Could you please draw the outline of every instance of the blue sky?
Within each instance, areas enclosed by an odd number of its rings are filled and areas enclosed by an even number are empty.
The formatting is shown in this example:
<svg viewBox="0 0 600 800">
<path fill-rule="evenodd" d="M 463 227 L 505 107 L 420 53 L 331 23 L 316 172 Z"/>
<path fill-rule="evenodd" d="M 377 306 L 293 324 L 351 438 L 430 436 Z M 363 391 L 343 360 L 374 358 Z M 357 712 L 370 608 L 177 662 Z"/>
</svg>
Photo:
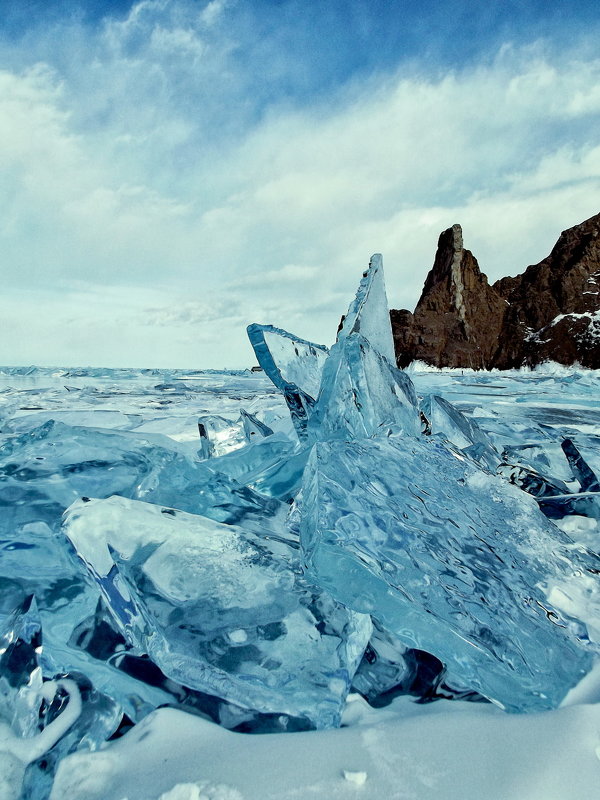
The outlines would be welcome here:
<svg viewBox="0 0 600 800">
<path fill-rule="evenodd" d="M 270 0 L 145 0 L 138 2 L 0 1 L 0 246 L 4 267 L 0 314 L 3 324 L 0 364 L 93 364 L 113 366 L 235 367 L 253 363 L 244 328 L 252 321 L 272 323 L 329 345 L 371 252 L 383 252 L 390 305 L 413 308 L 433 258 L 438 232 L 456 222 L 462 223 L 465 241 L 491 279 L 517 272 L 546 255 L 560 231 L 600 211 L 600 60 L 597 48 L 600 14 L 593 2 L 387 2 Z"/>
</svg>

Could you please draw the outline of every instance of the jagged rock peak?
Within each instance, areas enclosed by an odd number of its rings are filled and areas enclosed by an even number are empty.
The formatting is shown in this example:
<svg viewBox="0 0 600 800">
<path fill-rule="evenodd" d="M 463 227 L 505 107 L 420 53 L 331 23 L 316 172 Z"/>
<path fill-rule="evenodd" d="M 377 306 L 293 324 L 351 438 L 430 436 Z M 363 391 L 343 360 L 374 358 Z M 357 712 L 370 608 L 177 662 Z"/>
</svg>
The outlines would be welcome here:
<svg viewBox="0 0 600 800">
<path fill-rule="evenodd" d="M 491 287 L 472 253 L 464 249 L 461 225 L 456 224 L 441 233 L 433 266 L 426 278 L 422 294 L 412 315 L 408 310 L 391 310 L 391 317 L 398 364 L 404 366 L 417 359 L 439 367 L 509 368 L 525 364 L 532 365 L 550 358 L 566 363 L 580 362 L 583 366 L 600 367 L 600 213 L 563 232 L 547 258 L 513 278 L 502 278 Z"/>
<path fill-rule="evenodd" d="M 498 329 L 506 302 L 490 287 L 486 276 L 480 271 L 477 261 L 471 252 L 464 248 L 461 225 L 456 224 L 441 233 L 433 266 L 426 278 L 422 294 L 412 315 L 407 310 L 391 312 L 399 366 L 404 366 L 414 358 L 442 366 L 487 367 L 497 344 Z"/>
<path fill-rule="evenodd" d="M 459 224 L 454 224 L 452 227 L 443 232 L 440 236 L 438 243 L 438 247 L 440 247 L 444 238 L 451 238 L 452 248 L 455 253 L 464 250 L 462 228 Z"/>
</svg>

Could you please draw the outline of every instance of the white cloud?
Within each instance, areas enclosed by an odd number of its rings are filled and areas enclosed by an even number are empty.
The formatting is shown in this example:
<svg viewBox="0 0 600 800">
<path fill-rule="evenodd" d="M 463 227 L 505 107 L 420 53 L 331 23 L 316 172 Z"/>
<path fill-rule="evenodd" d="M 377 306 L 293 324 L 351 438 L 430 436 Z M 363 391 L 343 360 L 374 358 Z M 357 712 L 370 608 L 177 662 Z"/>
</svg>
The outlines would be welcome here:
<svg viewBox="0 0 600 800">
<path fill-rule="evenodd" d="M 391 304 L 413 307 L 433 257 L 439 231 L 456 222 L 462 223 L 466 241 L 491 279 L 514 273 L 546 255 L 561 230 L 597 212 L 600 206 L 600 149 L 596 143 L 600 114 L 600 60 L 535 44 L 525 48 L 505 46 L 494 60 L 443 75 L 422 67 L 368 77 L 304 107 L 268 99 L 268 63 L 261 83 L 254 65 L 240 58 L 235 5 L 215 0 L 198 12 L 197 6 L 165 0 L 144 0 L 122 21 L 111 20 L 97 32 L 79 27 L 66 52 L 58 47 L 65 34 L 59 27 L 30 44 L 32 66 L 0 71 L 0 239 L 8 269 L 3 303 L 12 323 L 5 329 L 13 346 L 11 362 L 84 362 L 234 366 L 252 360 L 244 340 L 245 323 L 260 321 L 287 327 L 308 338 L 329 344 L 371 253 L 383 252 Z M 53 308 L 52 334 L 44 336 L 36 310 L 43 289 L 45 308 Z M 65 339 L 60 326 L 68 318 L 71 334 Z M 192 341 L 204 341 L 201 353 Z"/>
</svg>

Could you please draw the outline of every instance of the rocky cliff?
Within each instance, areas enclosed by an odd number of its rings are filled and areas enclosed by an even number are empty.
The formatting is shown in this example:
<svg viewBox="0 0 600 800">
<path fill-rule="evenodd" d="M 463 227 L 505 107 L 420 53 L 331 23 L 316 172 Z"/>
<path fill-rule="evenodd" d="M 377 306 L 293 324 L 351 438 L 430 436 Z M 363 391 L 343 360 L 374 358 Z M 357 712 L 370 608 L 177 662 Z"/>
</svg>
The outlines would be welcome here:
<svg viewBox="0 0 600 800">
<path fill-rule="evenodd" d="M 455 225 L 440 235 L 434 264 L 426 279 L 422 294 L 413 313 L 407 310 L 392 310 L 391 315 L 398 365 L 404 367 L 416 359 L 439 367 L 506 368 L 537 364 L 550 359 L 566 364 L 577 362 L 584 366 L 600 369 L 600 213 L 585 222 L 562 233 L 549 256 L 538 264 L 530 266 L 520 275 L 504 278 L 490 285 L 472 253 L 463 248 L 461 226 Z"/>
</svg>

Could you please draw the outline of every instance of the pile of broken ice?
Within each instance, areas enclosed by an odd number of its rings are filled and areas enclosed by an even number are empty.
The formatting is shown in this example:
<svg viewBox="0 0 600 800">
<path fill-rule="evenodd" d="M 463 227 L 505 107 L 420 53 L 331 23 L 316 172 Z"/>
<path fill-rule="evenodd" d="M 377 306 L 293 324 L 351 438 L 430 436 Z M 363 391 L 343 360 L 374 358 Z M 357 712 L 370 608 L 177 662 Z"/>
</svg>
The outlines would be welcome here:
<svg viewBox="0 0 600 800">
<path fill-rule="evenodd" d="M 271 326 L 251 325 L 247 331 L 260 364 L 282 394 L 291 414 L 287 425 L 242 412 L 243 425 L 232 432 L 220 417 L 201 418 L 197 457 L 165 448 L 150 435 L 83 428 L 52 420 L 9 436 L 0 448 L 1 500 L 4 507 L 0 623 L 0 768 L 9 796 L 47 797 L 57 761 L 77 748 L 95 748 L 157 707 L 169 704 L 207 715 L 225 727 L 256 732 L 337 726 L 348 691 L 357 691 L 375 704 L 394 691 L 412 692 L 421 698 L 458 694 L 487 699 L 514 713 L 554 708 L 589 669 L 599 647 L 589 621 L 598 618 L 600 557 L 574 542 L 551 521 L 576 501 L 578 513 L 598 517 L 598 479 L 571 441 L 563 446 L 581 490 L 575 494 L 563 483 L 525 463 L 505 463 L 488 436 L 447 401 L 435 396 L 418 399 L 408 374 L 397 369 L 380 257 L 374 256 L 330 351 Z"/>
</svg>

